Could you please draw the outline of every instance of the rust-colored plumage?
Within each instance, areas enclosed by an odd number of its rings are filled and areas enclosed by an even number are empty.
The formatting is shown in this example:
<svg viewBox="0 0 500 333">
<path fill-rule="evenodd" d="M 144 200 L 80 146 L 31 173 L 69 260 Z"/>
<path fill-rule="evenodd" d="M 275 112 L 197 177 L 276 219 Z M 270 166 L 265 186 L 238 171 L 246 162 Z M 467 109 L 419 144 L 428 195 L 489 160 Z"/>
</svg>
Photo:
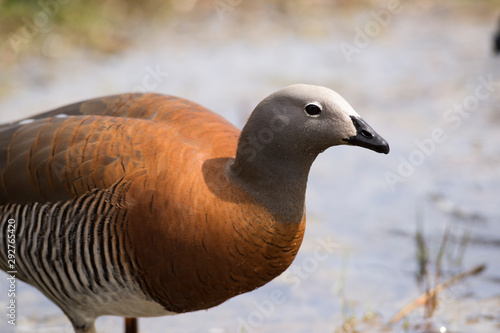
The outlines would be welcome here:
<svg viewBox="0 0 500 333">
<path fill-rule="evenodd" d="M 297 133 L 309 133 L 317 127 L 316 123 L 308 123 L 312 129 L 286 133 L 295 123 L 316 121 L 317 114 L 311 115 L 303 112 L 304 105 L 300 105 L 300 115 L 285 115 L 284 129 L 276 127 L 272 140 L 244 156 L 243 149 L 238 147 L 239 130 L 222 118 L 201 106 L 180 98 L 155 94 L 124 94 L 81 102 L 16 123 L 0 126 L 0 221 L 17 212 L 17 218 L 28 224 L 33 222 L 21 212 L 35 211 L 34 203 L 60 203 L 51 208 L 50 221 L 73 220 L 75 230 L 83 223 L 88 223 L 93 229 L 88 231 L 90 254 L 82 254 L 82 268 L 73 266 L 75 272 L 85 272 L 88 266 L 89 280 L 97 280 L 88 293 L 95 293 L 95 303 L 102 303 L 102 312 L 92 305 L 71 307 L 72 293 L 66 285 L 71 285 L 60 271 L 56 275 L 64 286 L 61 297 L 39 288 L 67 314 L 78 332 L 92 332 L 94 319 L 99 315 L 112 314 L 132 317 L 187 312 L 213 307 L 236 295 L 250 291 L 268 282 L 285 270 L 295 258 L 304 234 L 305 220 L 303 203 L 309 166 L 319 152 L 329 146 L 343 143 L 356 144 L 357 125 L 349 112 L 342 116 L 346 127 L 327 137 L 310 149 L 286 140 L 296 140 Z M 129 291 L 154 309 L 149 313 L 130 312 L 126 305 L 120 305 Z M 76 214 L 62 216 L 65 205 L 82 205 L 81 220 Z M 245 131 L 250 132 L 252 126 L 261 130 L 264 117 L 252 117 Z M 71 241 L 61 243 L 65 249 L 52 249 L 53 258 L 64 256 Z M 92 255 L 102 258 L 98 263 L 114 268 L 107 273 L 100 273 Z M 37 286 L 39 282 L 27 272 L 22 274 L 27 282 Z M 381 149 L 387 142 L 373 142 L 374 150 Z M 275 158 L 281 154 L 286 161 L 282 168 Z M 241 137 L 239 145 L 244 147 L 246 138 Z M 124 287 L 120 289 L 108 287 L 116 284 Z M 60 229 L 50 222 L 54 231 Z M 308 100 L 299 95 L 296 100 Z M 127 321 L 128 326 L 133 327 L 133 322 Z"/>
</svg>

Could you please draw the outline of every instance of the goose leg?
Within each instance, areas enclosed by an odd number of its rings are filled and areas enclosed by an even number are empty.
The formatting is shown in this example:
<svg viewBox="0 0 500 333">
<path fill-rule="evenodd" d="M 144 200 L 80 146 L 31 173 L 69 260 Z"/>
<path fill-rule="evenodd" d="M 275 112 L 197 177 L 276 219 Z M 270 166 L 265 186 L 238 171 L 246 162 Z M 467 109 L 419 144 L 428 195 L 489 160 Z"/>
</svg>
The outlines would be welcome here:
<svg viewBox="0 0 500 333">
<path fill-rule="evenodd" d="M 138 323 L 137 318 L 125 318 L 125 333 L 138 333 Z"/>
</svg>

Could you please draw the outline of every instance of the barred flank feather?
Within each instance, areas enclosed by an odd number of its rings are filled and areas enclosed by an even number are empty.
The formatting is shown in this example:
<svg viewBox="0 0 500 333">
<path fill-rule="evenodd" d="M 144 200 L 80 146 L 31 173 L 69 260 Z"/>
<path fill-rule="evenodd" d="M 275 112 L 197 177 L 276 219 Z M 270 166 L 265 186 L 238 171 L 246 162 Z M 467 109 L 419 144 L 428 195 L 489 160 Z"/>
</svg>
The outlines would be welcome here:
<svg viewBox="0 0 500 333">
<path fill-rule="evenodd" d="M 16 271 L 16 277 L 36 287 L 50 299 L 65 311 L 75 325 L 75 329 L 85 331 L 89 329 L 85 324 L 88 318 L 96 318 L 97 314 L 89 312 L 85 304 L 104 304 L 109 306 L 106 312 L 114 314 L 113 304 L 119 304 L 123 293 L 144 297 L 133 273 L 138 269 L 132 262 L 125 246 L 124 236 L 116 222 L 121 213 L 112 202 L 113 188 L 106 190 L 94 190 L 78 197 L 73 200 L 54 203 L 8 204 L 0 206 L 0 231 L 6 236 L 9 223 L 15 226 L 16 252 L 15 268 L 8 267 L 7 237 L 0 238 L 0 269 L 7 271 Z"/>
</svg>

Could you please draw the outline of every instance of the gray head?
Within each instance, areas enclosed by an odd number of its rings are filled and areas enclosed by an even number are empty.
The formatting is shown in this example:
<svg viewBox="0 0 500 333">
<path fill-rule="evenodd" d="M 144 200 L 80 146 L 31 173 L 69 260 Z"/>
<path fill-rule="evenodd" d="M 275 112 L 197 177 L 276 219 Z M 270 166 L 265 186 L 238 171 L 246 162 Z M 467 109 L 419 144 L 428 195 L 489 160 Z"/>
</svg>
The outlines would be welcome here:
<svg viewBox="0 0 500 333">
<path fill-rule="evenodd" d="M 284 221 L 299 221 L 303 218 L 305 192 L 309 169 L 317 155 L 329 147 L 344 144 L 361 146 L 375 151 L 388 154 L 389 144 L 367 124 L 340 95 L 330 89 L 318 86 L 295 84 L 287 87 L 272 94 L 259 103 L 252 113 L 242 131 L 238 144 L 236 157 L 230 165 L 230 174 L 232 179 L 239 184 L 258 201 L 272 211 Z"/>
<path fill-rule="evenodd" d="M 260 153 L 269 153 L 275 156 L 280 156 L 292 158 L 300 158 L 300 156 L 314 156 L 332 146 L 344 144 L 361 146 L 385 154 L 389 153 L 389 144 L 380 136 L 358 115 L 347 101 L 334 91 L 325 87 L 301 84 L 294 84 L 272 94 L 259 103 L 251 115 L 242 132 L 238 147 L 238 156 L 252 160 Z"/>
</svg>

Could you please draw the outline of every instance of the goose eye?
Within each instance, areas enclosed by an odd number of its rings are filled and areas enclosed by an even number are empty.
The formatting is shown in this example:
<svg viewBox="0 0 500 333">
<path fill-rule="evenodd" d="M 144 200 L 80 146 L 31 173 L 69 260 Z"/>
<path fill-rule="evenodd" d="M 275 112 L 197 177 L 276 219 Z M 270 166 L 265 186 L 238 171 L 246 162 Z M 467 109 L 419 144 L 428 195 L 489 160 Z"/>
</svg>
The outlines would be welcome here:
<svg viewBox="0 0 500 333">
<path fill-rule="evenodd" d="M 308 104 L 307 106 L 306 104 L 305 110 L 306 114 L 313 117 L 318 117 L 321 113 L 321 109 L 318 105 L 314 104 Z"/>
</svg>

